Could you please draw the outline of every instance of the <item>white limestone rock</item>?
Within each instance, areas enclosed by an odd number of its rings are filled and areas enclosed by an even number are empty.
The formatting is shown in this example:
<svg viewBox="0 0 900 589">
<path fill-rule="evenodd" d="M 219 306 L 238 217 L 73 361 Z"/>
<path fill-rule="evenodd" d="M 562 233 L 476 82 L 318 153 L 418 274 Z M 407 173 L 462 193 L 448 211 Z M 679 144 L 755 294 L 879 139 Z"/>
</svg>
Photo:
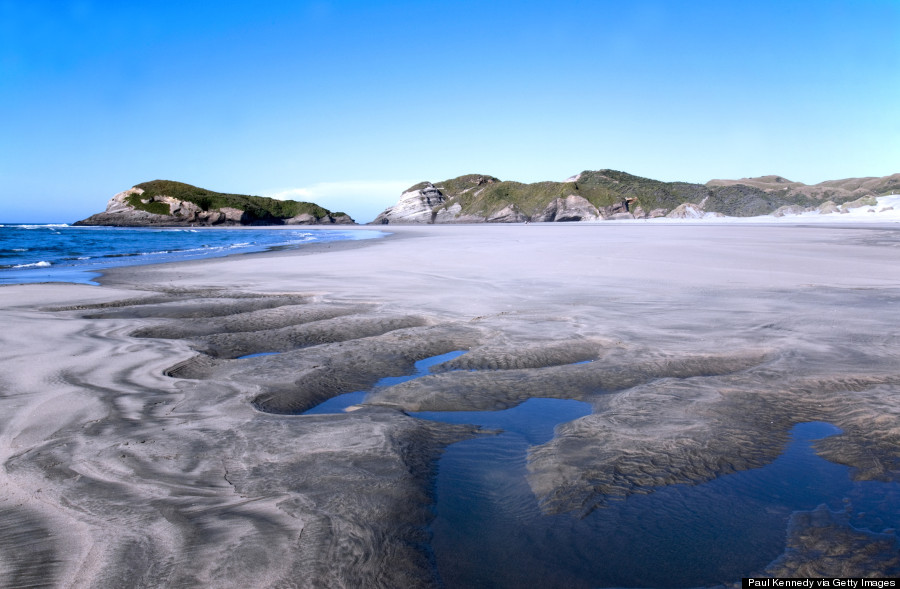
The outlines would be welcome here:
<svg viewBox="0 0 900 589">
<path fill-rule="evenodd" d="M 376 217 L 372 224 L 388 224 L 392 223 L 413 224 L 434 223 L 435 213 L 434 209 L 444 203 L 446 199 L 443 194 L 429 182 L 424 188 L 405 192 L 401 196 L 399 201 L 393 206 L 388 208 Z"/>
<path fill-rule="evenodd" d="M 488 216 L 485 220 L 490 223 L 520 223 L 528 221 L 530 219 L 520 211 L 516 205 L 512 204 L 507 206 L 496 212 Z"/>
<path fill-rule="evenodd" d="M 683 219 L 698 219 L 704 217 L 705 213 L 699 205 L 692 203 L 682 203 L 666 215 L 666 218 Z"/>
<path fill-rule="evenodd" d="M 558 198 L 551 201 L 542 213 L 534 218 L 533 221 L 546 222 L 587 221 L 598 221 L 601 217 L 600 211 L 586 199 L 578 195 L 573 194 L 563 198 Z"/>
</svg>

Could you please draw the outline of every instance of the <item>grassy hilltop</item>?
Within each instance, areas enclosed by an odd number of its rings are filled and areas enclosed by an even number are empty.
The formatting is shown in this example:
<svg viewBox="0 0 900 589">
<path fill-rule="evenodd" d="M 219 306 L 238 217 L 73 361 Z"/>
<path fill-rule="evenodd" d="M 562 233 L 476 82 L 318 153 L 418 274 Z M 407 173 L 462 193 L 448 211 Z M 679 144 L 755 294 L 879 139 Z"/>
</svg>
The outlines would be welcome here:
<svg viewBox="0 0 900 589">
<path fill-rule="evenodd" d="M 105 212 L 97 214 L 76 223 L 77 225 L 154 226 L 169 226 L 189 224 L 204 225 L 270 225 L 293 224 L 354 224 L 353 220 L 343 212 L 332 212 L 314 203 L 275 199 L 266 197 L 218 192 L 171 180 L 155 180 L 138 184 L 131 189 L 118 194 L 110 201 Z"/>
<path fill-rule="evenodd" d="M 285 200 L 284 201 L 266 197 L 216 192 L 184 183 L 168 180 L 155 180 L 134 185 L 144 191 L 141 195 L 130 195 L 128 203 L 138 209 L 157 214 L 169 214 L 168 206 L 161 202 L 155 201 L 145 203 L 141 202 L 150 198 L 165 196 L 196 204 L 204 211 L 217 210 L 226 207 L 242 210 L 257 219 L 276 218 L 285 219 L 301 214 L 310 214 L 317 218 L 325 217 L 329 215 L 339 216 L 345 214 L 340 212 L 334 213 L 314 203 Z"/>
</svg>

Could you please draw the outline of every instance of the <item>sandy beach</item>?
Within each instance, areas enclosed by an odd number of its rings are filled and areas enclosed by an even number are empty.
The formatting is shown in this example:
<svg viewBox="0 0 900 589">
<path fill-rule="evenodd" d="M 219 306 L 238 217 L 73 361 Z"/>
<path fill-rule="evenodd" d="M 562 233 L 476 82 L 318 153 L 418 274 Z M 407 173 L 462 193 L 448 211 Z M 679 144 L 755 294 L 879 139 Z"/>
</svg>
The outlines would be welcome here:
<svg viewBox="0 0 900 589">
<path fill-rule="evenodd" d="M 575 399 L 591 404 L 591 414 L 558 426 L 551 441 L 529 449 L 527 482 L 545 513 L 579 518 L 618 500 L 675 484 L 697 484 L 768 464 L 783 451 L 792 427 L 802 422 L 829 422 L 843 431 L 814 445 L 819 457 L 850 467 L 854 480 L 897 481 L 900 470 L 900 226 L 893 224 L 560 224 L 386 227 L 387 238 L 323 244 L 295 250 L 111 270 L 98 280 L 103 286 L 45 284 L 0 286 L 0 458 L 0 585 L 10 587 L 437 587 L 442 583 L 429 545 L 437 461 L 448 444 L 481 436 L 477 427 L 416 419 L 409 411 L 505 410 L 531 398 Z M 749 574 L 848 576 L 899 574 L 896 531 L 866 535 L 836 516 L 798 514 L 784 530 L 786 555 Z M 434 368 L 431 375 L 374 391 L 353 411 L 331 415 L 298 415 L 330 397 L 371 388 L 383 377 L 409 374 L 418 360 L 458 350 L 468 353 Z"/>
</svg>

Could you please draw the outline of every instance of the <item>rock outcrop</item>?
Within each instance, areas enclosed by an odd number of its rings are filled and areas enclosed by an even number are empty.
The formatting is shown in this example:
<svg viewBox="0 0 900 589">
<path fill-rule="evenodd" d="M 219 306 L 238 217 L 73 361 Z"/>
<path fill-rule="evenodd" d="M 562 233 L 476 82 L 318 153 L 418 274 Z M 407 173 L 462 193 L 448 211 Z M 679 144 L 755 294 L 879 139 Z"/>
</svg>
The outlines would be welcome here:
<svg viewBox="0 0 900 589">
<path fill-rule="evenodd" d="M 439 187 L 430 182 L 423 182 L 414 186 L 403 192 L 397 204 L 388 208 L 376 217 L 370 224 L 474 223 L 493 222 L 523 222 L 528 220 L 528 216 L 520 214 L 515 208 L 500 207 L 485 214 L 474 214 L 469 210 L 465 210 L 460 197 L 473 192 L 477 196 L 483 192 L 483 187 L 501 181 L 491 176 L 477 175 L 473 174 L 446 181 Z"/>
<path fill-rule="evenodd" d="M 597 207 L 596 207 L 583 197 L 576 195 L 570 195 L 564 198 L 556 198 L 548 205 L 541 215 L 532 220 L 540 222 L 596 221 L 601 219 L 601 214 Z"/>
<path fill-rule="evenodd" d="M 840 212 L 840 208 L 832 201 L 828 200 L 817 207 L 818 214 L 829 214 L 833 213 Z"/>
<path fill-rule="evenodd" d="M 849 202 L 845 202 L 841 207 L 847 209 L 852 208 L 856 208 L 864 206 L 877 206 L 877 201 L 875 197 L 870 195 L 868 195 Z"/>
<path fill-rule="evenodd" d="M 355 224 L 352 218 L 343 213 L 333 213 L 315 204 L 292 201 L 279 201 L 262 197 L 217 193 L 185 184 L 168 181 L 154 181 L 141 184 L 119 193 L 110 199 L 104 212 L 93 215 L 73 224 L 83 226 L 197 226 Z M 168 189 L 175 195 L 165 194 Z"/>
<path fill-rule="evenodd" d="M 491 223 L 519 223 L 528 221 L 530 218 L 522 213 L 515 204 L 511 204 L 488 216 L 484 221 Z"/>
<path fill-rule="evenodd" d="M 692 203 L 683 203 L 664 216 L 668 218 L 679 219 L 696 219 L 701 218 L 706 214 L 699 205 Z"/>
<path fill-rule="evenodd" d="M 804 207 L 800 205 L 788 205 L 780 207 L 772 213 L 772 217 L 781 217 L 813 212 L 823 215 L 835 213 L 846 214 L 850 213 L 850 209 L 865 207 L 875 207 L 879 204 L 876 197 L 872 195 L 867 195 L 839 205 L 830 200 L 822 203 L 817 206 Z M 892 210 L 892 207 L 884 207 L 881 211 Z M 875 212 L 875 210 L 870 208 L 869 212 Z"/>
<path fill-rule="evenodd" d="M 800 214 L 807 211 L 808 209 L 804 207 L 797 205 L 786 205 L 781 207 L 780 207 L 773 212 L 772 216 L 776 217 L 780 217 Z"/>
<path fill-rule="evenodd" d="M 401 194 L 400 199 L 397 204 L 385 210 L 374 220 L 372 224 L 386 224 L 391 223 L 410 224 L 433 223 L 436 215 L 435 208 L 444 203 L 446 199 L 443 195 L 432 183 L 428 182 L 423 187 L 409 190 Z"/>
</svg>

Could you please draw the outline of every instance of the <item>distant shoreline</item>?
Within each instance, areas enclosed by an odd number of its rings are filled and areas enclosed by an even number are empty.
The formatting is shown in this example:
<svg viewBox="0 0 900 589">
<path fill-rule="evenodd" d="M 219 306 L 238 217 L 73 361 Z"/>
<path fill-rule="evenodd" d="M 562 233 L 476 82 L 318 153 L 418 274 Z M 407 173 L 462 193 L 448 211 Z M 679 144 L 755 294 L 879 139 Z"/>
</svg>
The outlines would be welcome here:
<svg viewBox="0 0 900 589">
<path fill-rule="evenodd" d="M 384 232 L 372 229 L 361 231 L 330 227 L 310 230 L 303 227 L 266 227 L 264 232 L 258 227 L 232 227 L 243 231 L 223 231 L 224 227 L 204 227 L 192 228 L 73 226 L 61 224 L 17 224 L 0 226 L 0 233 L 5 249 L 0 249 L 0 284 L 48 282 L 73 282 L 97 285 L 95 279 L 102 273 L 112 268 L 194 260 L 206 260 L 248 253 L 308 247 L 315 244 L 345 241 L 361 241 L 384 236 Z"/>
</svg>

